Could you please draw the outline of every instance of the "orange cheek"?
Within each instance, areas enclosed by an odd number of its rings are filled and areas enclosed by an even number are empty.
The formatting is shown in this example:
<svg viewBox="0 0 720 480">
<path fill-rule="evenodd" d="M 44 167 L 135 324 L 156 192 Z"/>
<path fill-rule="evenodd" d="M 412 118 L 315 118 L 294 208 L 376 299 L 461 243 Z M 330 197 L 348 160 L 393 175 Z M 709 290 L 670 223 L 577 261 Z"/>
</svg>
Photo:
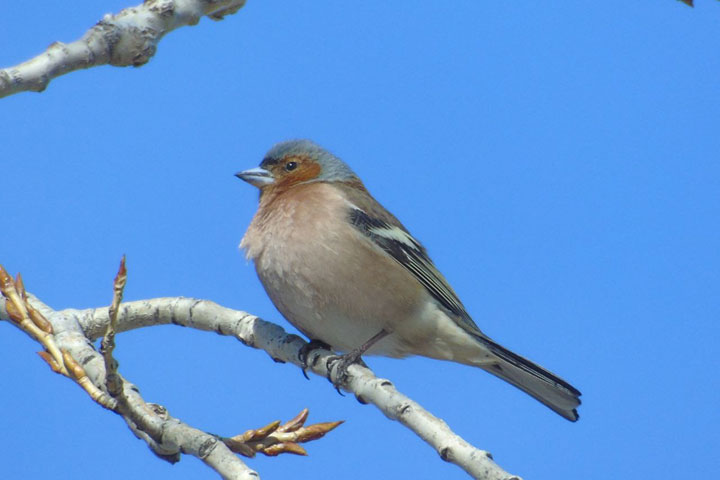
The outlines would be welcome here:
<svg viewBox="0 0 720 480">
<path fill-rule="evenodd" d="M 296 171 L 290 172 L 279 181 L 277 186 L 287 188 L 297 184 L 317 178 L 321 172 L 321 166 L 316 163 L 304 163 Z"/>
</svg>

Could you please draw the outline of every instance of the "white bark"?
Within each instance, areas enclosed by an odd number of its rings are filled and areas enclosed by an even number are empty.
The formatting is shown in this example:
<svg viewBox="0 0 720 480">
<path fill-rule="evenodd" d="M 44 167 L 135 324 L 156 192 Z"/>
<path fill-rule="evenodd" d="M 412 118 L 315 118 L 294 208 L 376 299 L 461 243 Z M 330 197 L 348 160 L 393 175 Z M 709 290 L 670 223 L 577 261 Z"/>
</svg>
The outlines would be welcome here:
<svg viewBox="0 0 720 480">
<path fill-rule="evenodd" d="M 297 353 L 305 343 L 299 336 L 286 333 L 280 326 L 267 322 L 249 313 L 227 309 L 212 302 L 179 297 L 122 303 L 117 322 L 117 332 L 155 325 L 172 324 L 233 336 L 246 345 L 266 351 L 272 358 L 300 366 Z M 344 389 L 352 393 L 363 403 L 372 403 L 389 418 L 398 421 L 410 429 L 437 451 L 442 459 L 455 464 L 477 479 L 500 480 L 520 479 L 505 471 L 493 461 L 489 453 L 476 448 L 454 433 L 447 424 L 395 389 L 389 380 L 377 378 L 369 369 L 353 364 L 349 369 L 349 378 Z M 71 353 L 79 360 L 92 358 L 84 365 L 93 382 L 100 386 L 104 385 L 104 368 L 102 359 L 89 343 L 103 336 L 109 321 L 108 308 L 79 310 L 71 309 L 55 312 L 44 306 L 38 306 L 54 326 L 64 348 L 72 348 Z M 328 375 L 327 360 L 332 356 L 328 352 L 317 350 L 311 353 L 308 360 L 311 371 L 324 377 Z M 160 443 L 154 435 L 149 442 L 154 451 L 172 454 L 180 450 L 172 448 L 180 441 L 163 437 Z M 201 436 L 182 433 L 179 438 L 193 438 L 182 445 L 185 452 L 191 443 L 197 452 L 203 452 Z M 0 299 L 0 319 L 8 319 L 7 313 L 4 309 L 4 299 Z M 228 460 L 222 453 L 216 453 L 221 460 L 211 466 L 221 473 L 217 465 Z M 257 475 L 248 469 L 242 475 Z M 217 442 L 214 453 L 222 446 L 222 442 Z M 140 398 L 134 390 L 130 399 Z M 149 419 L 157 423 L 157 413 Z M 200 457 L 209 464 L 208 456 Z M 156 431 L 152 423 L 147 428 Z M 331 379 L 336 374 L 333 368 Z"/>
<path fill-rule="evenodd" d="M 145 402 L 134 385 L 123 378 L 123 395 L 119 396 L 124 402 L 123 406 L 116 409 L 137 437 L 147 442 L 151 449 L 160 457 L 172 463 L 179 461 L 181 452 L 192 455 L 200 459 L 217 472 L 226 480 L 257 480 L 260 476 L 252 470 L 220 440 L 213 436 L 190 426 L 171 416 L 163 407 Z M 32 299 L 33 306 L 42 313 L 52 326 L 54 339 L 60 349 L 66 350 L 79 362 L 94 385 L 100 389 L 105 390 L 105 363 L 102 357 L 95 349 L 83 332 L 83 326 L 79 321 L 82 317 L 68 312 L 57 312 L 51 309 L 35 298 Z M 0 297 L 0 320 L 8 320 L 9 316 L 5 307 L 7 299 Z"/>
<path fill-rule="evenodd" d="M 116 66 L 140 66 L 148 62 L 155 53 L 158 43 L 166 33 L 183 26 L 197 24 L 202 16 L 217 20 L 237 11 L 245 4 L 245 0 L 148 0 L 138 6 L 125 9 L 115 15 L 107 14 L 78 40 L 68 44 L 55 42 L 43 53 L 21 64 L 0 70 L 0 98 L 23 91 L 43 91 L 52 79 L 69 72 L 95 66 L 108 64 Z"/>
</svg>

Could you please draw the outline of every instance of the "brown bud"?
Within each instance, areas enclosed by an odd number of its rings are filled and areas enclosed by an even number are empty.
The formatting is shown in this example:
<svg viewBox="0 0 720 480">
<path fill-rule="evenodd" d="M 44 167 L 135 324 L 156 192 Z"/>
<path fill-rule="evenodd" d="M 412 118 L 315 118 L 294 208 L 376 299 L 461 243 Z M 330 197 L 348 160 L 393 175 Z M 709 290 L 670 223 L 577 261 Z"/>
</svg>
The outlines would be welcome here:
<svg viewBox="0 0 720 480">
<path fill-rule="evenodd" d="M 249 458 L 253 458 L 256 454 L 255 450 L 241 439 L 241 436 L 237 436 L 230 438 L 224 438 L 223 442 L 232 452 L 237 453 Z"/>
<path fill-rule="evenodd" d="M 314 440 L 318 439 L 322 437 L 327 433 L 331 431 L 344 422 L 342 421 L 337 421 L 335 422 L 327 422 L 315 424 L 307 427 L 301 432 L 299 440 L 305 442 Z"/>
<path fill-rule="evenodd" d="M 15 285 L 16 289 L 21 297 L 25 300 L 27 299 L 27 295 L 25 289 L 21 274 L 19 272 L 16 274 Z"/>
<path fill-rule="evenodd" d="M 46 333 L 50 334 L 54 333 L 52 326 L 46 318 L 42 314 L 29 304 L 25 304 L 30 318 L 37 327 Z"/>
<path fill-rule="evenodd" d="M 52 355 L 45 351 L 36 352 L 50 367 L 55 373 L 61 373 L 61 368 L 60 366 Z"/>
<path fill-rule="evenodd" d="M 0 265 L 0 288 L 4 294 L 6 291 L 6 289 L 11 288 L 13 285 L 12 277 L 8 274 L 2 265 Z"/>
<path fill-rule="evenodd" d="M 22 323 L 23 318 L 21 313 L 15 304 L 15 303 L 10 300 L 6 301 L 6 310 L 11 320 L 18 324 Z"/>
<path fill-rule="evenodd" d="M 261 450 L 262 453 L 268 456 L 276 456 L 283 453 L 290 453 L 298 455 L 306 456 L 307 454 L 306 450 L 298 444 L 293 442 L 288 442 L 284 443 L 278 443 Z"/>
<path fill-rule="evenodd" d="M 303 426 L 308 417 L 309 413 L 309 409 L 305 408 L 298 415 L 281 426 L 278 429 L 279 432 L 293 432 L 297 430 Z"/>
<path fill-rule="evenodd" d="M 123 289 L 126 283 L 127 279 L 126 258 L 123 254 L 118 271 L 114 279 L 114 283 L 113 284 L 116 289 Z"/>
<path fill-rule="evenodd" d="M 255 430 L 251 430 L 245 433 L 245 435 L 250 435 L 248 441 L 263 439 L 275 431 L 276 431 L 280 424 L 280 421 L 275 421 L 265 426 Z"/>
<path fill-rule="evenodd" d="M 63 359 L 66 368 L 75 379 L 78 380 L 86 376 L 84 369 L 78 364 L 68 351 L 63 349 L 62 351 Z"/>
</svg>

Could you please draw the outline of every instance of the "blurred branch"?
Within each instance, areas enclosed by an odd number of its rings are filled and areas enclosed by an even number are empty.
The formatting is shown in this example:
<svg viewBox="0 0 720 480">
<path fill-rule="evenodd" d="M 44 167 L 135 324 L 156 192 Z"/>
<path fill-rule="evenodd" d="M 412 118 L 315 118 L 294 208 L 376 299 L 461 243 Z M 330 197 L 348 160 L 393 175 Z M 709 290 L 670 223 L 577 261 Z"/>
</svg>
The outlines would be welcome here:
<svg viewBox="0 0 720 480">
<path fill-rule="evenodd" d="M 172 324 L 233 336 L 246 345 L 264 350 L 273 360 L 295 364 L 302 368 L 298 355 L 305 342 L 298 336 L 286 333 L 280 326 L 264 321 L 249 313 L 227 309 L 209 301 L 179 297 L 156 299 L 124 303 L 119 308 L 116 329 L 120 332 L 148 326 Z M 361 403 L 372 403 L 389 418 L 398 421 L 410 429 L 437 451 L 442 459 L 455 464 L 477 479 L 507 480 L 520 478 L 508 473 L 495 463 L 489 453 L 476 448 L 453 432 L 446 423 L 432 415 L 418 404 L 396 390 L 390 381 L 375 377 L 370 370 L 359 365 L 352 365 L 349 369 L 349 377 L 343 389 L 354 394 Z M 92 342 L 104 335 L 110 320 L 107 308 L 79 310 L 71 309 L 55 312 L 53 318 L 72 319 L 82 330 L 83 340 Z M 335 370 L 327 371 L 327 360 L 332 357 L 332 353 L 322 350 L 314 350 L 309 353 L 308 364 L 309 370 L 321 376 L 334 379 Z M 7 318 L 0 302 L 0 318 Z"/>
<path fill-rule="evenodd" d="M 304 448 L 299 445 L 322 437 L 343 422 L 328 422 L 305 426 L 308 415 L 307 409 L 285 424 L 277 421 L 259 429 L 254 429 L 230 438 L 220 437 L 192 427 L 171 416 L 163 406 L 145 402 L 137 388 L 118 373 L 118 363 L 113 357 L 115 333 L 126 329 L 116 329 L 126 277 L 124 257 L 114 283 L 114 293 L 111 307 L 87 311 L 105 314 L 101 352 L 96 351 L 83 329 L 78 317 L 71 311 L 56 312 L 26 292 L 20 275 L 15 280 L 0 266 L 0 320 L 7 320 L 45 347 L 40 355 L 55 372 L 73 380 L 84 389 L 95 402 L 121 416 L 136 436 L 145 441 L 157 456 L 171 463 L 179 462 L 181 453 L 190 454 L 200 459 L 227 480 L 259 479 L 258 474 L 245 465 L 234 453 L 252 457 L 258 452 L 271 456 L 287 453 L 306 455 Z"/>
<path fill-rule="evenodd" d="M 691 7 L 694 7 L 694 0 L 677 0 Z"/>
<path fill-rule="evenodd" d="M 147 0 L 141 4 L 127 8 L 114 15 L 107 14 L 78 40 L 70 43 L 54 42 L 41 54 L 16 66 L 0 69 L 0 98 L 24 91 L 42 92 L 52 79 L 73 71 L 108 64 L 115 66 L 143 66 L 155 54 L 158 44 L 164 35 L 180 27 L 197 24 L 204 15 L 216 21 L 235 13 L 244 6 L 246 0 Z M 693 0 L 678 0 L 693 8 Z"/>
<path fill-rule="evenodd" d="M 0 70 L 0 98 L 23 91 L 43 91 L 52 79 L 73 71 L 108 64 L 115 66 L 140 66 L 148 62 L 155 53 L 159 42 L 165 34 L 182 26 L 197 24 L 204 15 L 219 21 L 226 15 L 234 14 L 245 4 L 245 0 L 147 0 L 138 6 L 127 8 L 114 15 L 108 14 L 78 40 L 68 44 L 57 42 L 51 44 L 45 52 L 21 64 Z"/>
</svg>

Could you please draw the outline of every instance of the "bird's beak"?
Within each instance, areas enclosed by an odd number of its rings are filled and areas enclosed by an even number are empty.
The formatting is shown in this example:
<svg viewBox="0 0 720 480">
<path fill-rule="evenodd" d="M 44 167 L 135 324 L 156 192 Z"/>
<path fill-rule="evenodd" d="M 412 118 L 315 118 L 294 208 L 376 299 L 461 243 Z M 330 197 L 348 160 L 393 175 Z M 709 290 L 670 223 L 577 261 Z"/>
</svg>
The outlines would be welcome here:
<svg viewBox="0 0 720 480">
<path fill-rule="evenodd" d="M 272 173 L 265 169 L 258 167 L 236 173 L 235 176 L 248 183 L 259 188 L 272 184 L 275 180 Z"/>
</svg>

